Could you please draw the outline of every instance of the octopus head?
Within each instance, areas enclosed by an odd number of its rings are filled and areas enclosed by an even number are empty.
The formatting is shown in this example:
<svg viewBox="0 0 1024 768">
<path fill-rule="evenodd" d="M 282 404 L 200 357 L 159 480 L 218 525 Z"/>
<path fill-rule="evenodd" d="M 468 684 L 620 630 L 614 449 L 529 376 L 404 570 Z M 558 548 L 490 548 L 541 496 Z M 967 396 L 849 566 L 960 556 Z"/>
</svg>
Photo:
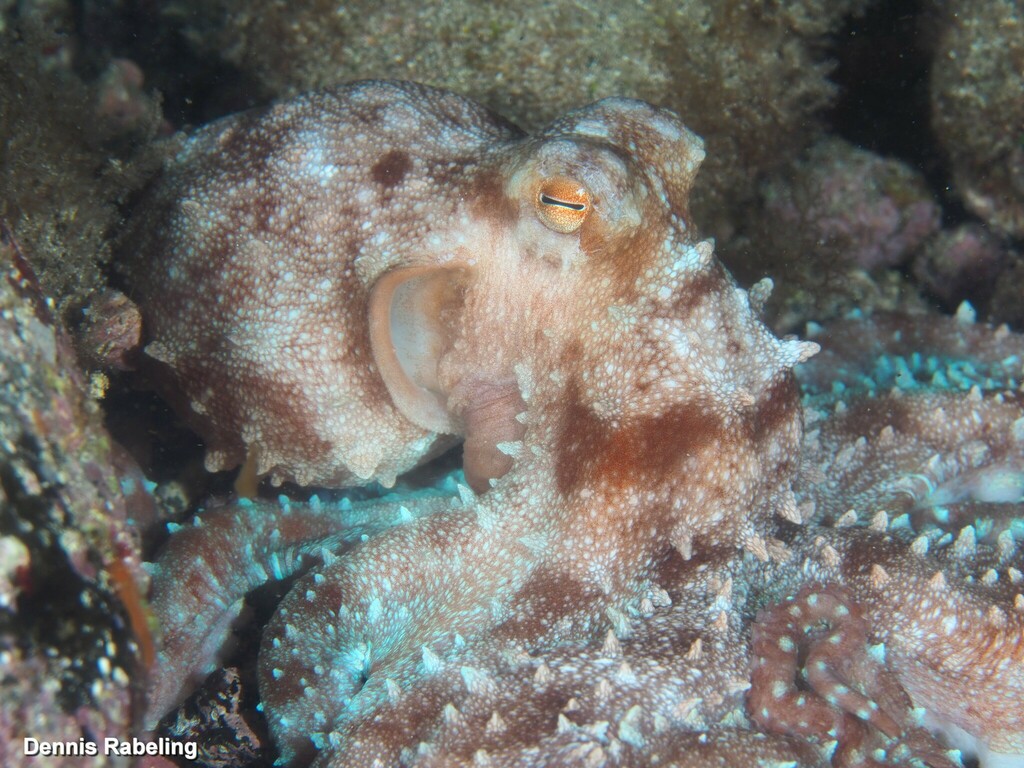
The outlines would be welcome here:
<svg viewBox="0 0 1024 768">
<path fill-rule="evenodd" d="M 507 445 L 523 438 L 524 394 L 515 370 L 539 358 L 561 359 L 584 319 L 597 320 L 615 303 L 635 299 L 642 276 L 662 260 L 665 247 L 688 240 L 687 203 L 693 178 L 704 155 L 701 140 L 687 130 L 673 114 L 641 102 L 611 98 L 569 114 L 536 135 L 499 147 L 467 177 L 457 226 L 462 234 L 446 240 L 457 244 L 441 261 L 435 258 L 389 271 L 374 284 L 369 304 L 371 344 L 376 364 L 397 408 L 412 422 L 434 432 L 464 435 L 466 479 L 480 492 L 512 467 Z"/>
</svg>

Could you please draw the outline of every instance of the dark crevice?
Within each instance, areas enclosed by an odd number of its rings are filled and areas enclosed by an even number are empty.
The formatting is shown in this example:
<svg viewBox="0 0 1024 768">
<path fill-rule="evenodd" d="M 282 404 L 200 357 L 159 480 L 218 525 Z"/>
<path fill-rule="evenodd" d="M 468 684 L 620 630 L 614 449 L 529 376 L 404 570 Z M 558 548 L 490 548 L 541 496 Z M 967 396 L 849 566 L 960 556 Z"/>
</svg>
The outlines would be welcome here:
<svg viewBox="0 0 1024 768">
<path fill-rule="evenodd" d="M 153 0 L 126 0 L 117 4 L 97 0 L 78 0 L 73 3 L 75 33 L 81 41 L 81 60 L 76 61 L 76 66 L 82 74 L 98 74 L 110 57 L 131 59 L 146 75 L 146 90 L 157 90 L 162 96 L 164 117 L 176 128 L 191 125 L 201 125 L 219 117 L 265 103 L 270 97 L 257 82 L 213 52 L 198 50 L 186 37 L 186 19 L 174 16 L 166 4 Z"/>
<path fill-rule="evenodd" d="M 933 41 L 926 0 L 907 0 L 899 3 L 875 2 L 864 16 L 850 18 L 835 38 L 834 57 L 838 64 L 831 78 L 839 87 L 839 98 L 825 116 L 831 132 L 857 145 L 879 154 L 904 161 L 923 173 L 930 187 L 943 204 L 944 225 L 953 225 L 973 219 L 960 202 L 948 192 L 950 183 L 943 159 L 930 128 L 929 80 Z"/>
</svg>

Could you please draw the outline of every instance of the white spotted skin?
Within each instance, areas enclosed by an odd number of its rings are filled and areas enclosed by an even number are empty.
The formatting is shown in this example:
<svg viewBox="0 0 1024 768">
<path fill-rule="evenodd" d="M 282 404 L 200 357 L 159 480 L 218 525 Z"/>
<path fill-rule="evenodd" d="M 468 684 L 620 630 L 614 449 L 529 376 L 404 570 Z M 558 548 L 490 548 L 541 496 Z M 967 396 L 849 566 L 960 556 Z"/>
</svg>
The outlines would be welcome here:
<svg viewBox="0 0 1024 768">
<path fill-rule="evenodd" d="M 688 536 L 698 557 L 716 549 L 737 552 L 747 535 L 763 535 L 789 488 L 801 434 L 788 343 L 775 339 L 753 314 L 745 296 L 702 243 L 703 258 L 690 253 L 699 247 L 680 236 L 679 246 L 657 252 L 645 270 L 586 261 L 582 272 L 629 269 L 628 285 L 581 279 L 580 286 L 599 286 L 571 303 L 535 314 L 559 320 L 533 336 L 516 369 L 525 398 L 524 434 L 514 468 L 483 495 L 465 494 L 449 511 L 382 534 L 342 560 L 299 583 L 287 596 L 264 633 L 260 665 L 267 720 L 286 761 L 320 747 L 340 765 L 392 764 L 399 756 L 392 746 L 356 757 L 329 742 L 331 730 L 345 744 L 365 745 L 389 699 L 387 680 L 403 690 L 427 685 L 439 659 L 462 659 L 459 641 L 546 650 L 591 641 L 613 630 L 627 637 L 646 596 L 656 587 L 657 570 L 674 559 L 673 540 Z M 308 723 L 323 723 L 324 736 L 310 744 Z M 485 282 L 489 298 L 501 294 L 501 287 Z M 519 317 L 508 304 L 500 323 Z M 534 328 L 526 317 L 517 325 Z"/>
<path fill-rule="evenodd" d="M 643 766 L 656 754 L 678 766 L 730 766 L 745 755 L 755 765 L 822 765 L 815 751 L 784 738 L 753 734 L 727 727 L 742 720 L 747 660 L 738 613 L 723 623 L 711 609 L 711 585 L 729 574 L 729 567 L 699 575 L 671 606 L 663 606 L 645 621 L 636 622 L 632 636 L 619 640 L 610 632 L 596 643 L 571 642 L 540 652 L 510 643 L 471 643 L 461 650 L 453 646 L 439 650 L 438 662 L 430 673 L 392 677 L 388 683 L 372 675 L 335 733 L 336 749 L 325 748 L 319 766 L 388 765 L 407 759 L 421 740 L 430 747 L 415 764 L 469 766 L 483 753 L 494 766 L 599 764 L 602 756 L 612 765 Z M 407 750 L 395 750 L 395 742 L 413 745 Z"/>
<path fill-rule="evenodd" d="M 208 442 L 207 467 L 220 470 L 237 465 L 254 449 L 259 473 L 307 484 L 340 484 L 378 479 L 386 484 L 439 446 L 437 437 L 408 422 L 390 404 L 369 353 L 365 319 L 368 288 L 379 275 L 395 264 L 427 263 L 484 254 L 491 236 L 486 225 L 466 213 L 464 183 L 493 150 L 517 138 L 517 132 L 474 104 L 447 93 L 409 84 L 366 83 L 308 95 L 215 122 L 190 136 L 133 218 L 128 269 L 134 297 L 142 307 L 154 377 Z"/>
<path fill-rule="evenodd" d="M 861 611 L 871 630 L 871 643 L 879 645 L 886 667 L 892 671 L 929 728 L 952 736 L 953 743 L 964 748 L 966 755 L 980 755 L 983 768 L 1012 763 L 1024 757 L 1024 717 L 1018 704 L 1024 697 L 1024 601 L 1016 597 L 1020 592 L 1020 581 L 990 547 L 980 545 L 978 553 L 967 557 L 949 545 L 925 553 L 914 551 L 903 527 L 897 525 L 890 532 L 851 528 L 809 527 L 791 545 L 806 554 L 800 578 L 813 582 L 842 584 Z M 991 566 L 999 577 L 986 585 L 977 575 Z"/>
<path fill-rule="evenodd" d="M 408 83 L 368 81 L 308 95 L 215 122 L 190 136 L 135 212 L 124 244 L 126 277 L 143 314 L 147 375 L 206 441 L 208 469 L 228 469 L 249 459 L 258 474 L 302 484 L 393 483 L 396 475 L 444 449 L 463 433 L 489 387 L 512 387 L 513 370 L 540 332 L 562 333 L 568 315 L 595 315 L 633 289 L 637 271 L 672 249 L 693 249 L 685 220 L 690 185 L 704 151 L 671 113 L 638 102 L 610 99 L 570 114 L 530 138 L 475 104 L 450 93 Z M 452 294 L 425 324 L 441 327 L 441 345 L 427 375 L 448 416 L 424 419 L 396 400 L 370 345 L 368 313 L 371 291 L 383 275 L 413 266 L 445 270 Z M 568 175 L 589 188 L 593 205 L 583 226 L 571 233 L 555 232 L 539 219 L 536 191 L 544 179 Z M 485 448 L 521 436 L 518 427 L 504 422 L 482 437 Z"/>
<path fill-rule="evenodd" d="M 1024 338 L 1006 329 L 969 323 L 960 312 L 957 318 L 928 318 L 919 323 L 905 316 L 884 314 L 837 323 L 823 340 L 824 353 L 799 371 L 812 393 L 805 411 L 804 460 L 795 492 L 815 515 L 804 522 L 822 521 L 837 527 L 813 535 L 805 574 L 822 581 L 837 581 L 852 590 L 878 642 L 884 644 L 886 661 L 930 726 L 946 734 L 969 755 L 977 755 L 983 768 L 1024 761 L 1024 583 L 1019 533 L 1024 463 L 1024 409 L 1019 387 Z M 847 388 L 824 393 L 834 378 L 842 379 Z"/>
<path fill-rule="evenodd" d="M 801 467 L 790 498 L 785 493 L 794 466 L 779 459 L 799 449 L 799 424 L 777 384 L 809 348 L 770 337 L 744 308 L 745 298 L 711 259 L 709 247 L 657 232 L 667 245 L 614 302 L 585 313 L 577 303 L 559 333 L 542 333 L 514 372 L 525 406 L 523 438 L 508 449 L 516 463 L 485 495 L 451 487 L 446 498 L 406 498 L 406 512 L 379 501 L 355 505 L 350 516 L 390 523 L 299 579 L 265 630 L 260 655 L 260 691 L 275 742 L 285 756 L 309 756 L 317 766 L 434 765 L 814 766 L 852 764 L 956 766 L 959 759 L 927 729 L 939 729 L 988 768 L 1020 765 L 1024 561 L 1019 539 L 1020 502 L 1008 498 L 1024 442 L 1018 376 L 1022 338 L 1005 329 L 962 332 L 930 317 L 900 319 L 897 340 L 936 334 L 943 371 L 972 370 L 984 379 L 957 392 L 933 385 L 857 392 L 856 349 L 829 363 L 849 387 L 807 397 Z M 793 608 L 785 599 L 806 588 L 833 626 L 823 633 L 812 613 L 793 628 L 832 651 L 797 658 L 785 673 L 772 667 L 767 697 L 756 691 L 751 641 L 762 621 L 754 616 Z M 205 534 L 207 550 L 160 586 L 185 591 L 186 615 L 221 616 L 241 593 L 219 589 L 212 607 L 189 575 L 214 562 L 243 583 L 252 557 L 232 559 L 243 539 Z M 875 325 L 862 324 L 855 344 L 875 350 L 887 342 Z M 826 728 L 812 728 L 808 681 L 820 695 Z M 170 624 L 182 621 L 173 593 L 160 598 Z M 717 317 L 717 335 L 686 332 Z M 859 637 L 840 626 L 856 612 Z M 739 352 L 724 370 L 712 355 Z M 812 595 L 843 596 L 831 606 Z M 275 511 L 251 509 L 258 521 Z M 989 351 L 964 366 L 978 348 Z"/>
<path fill-rule="evenodd" d="M 705 585 L 708 561 L 768 556 L 767 536 L 776 514 L 790 507 L 802 417 L 792 368 L 818 350 L 815 344 L 775 338 L 688 218 L 688 195 L 704 150 L 672 113 L 638 102 L 612 98 L 568 114 L 532 138 L 521 136 L 458 97 L 408 84 L 369 83 L 300 98 L 259 115 L 216 124 L 200 133 L 163 186 L 168 216 L 152 200 L 140 215 L 136 236 L 163 257 L 161 272 L 134 269 L 152 342 L 148 348 L 202 412 L 195 419 L 222 467 L 256 448 L 261 471 L 313 483 L 390 477 L 423 457 L 434 438 L 390 401 L 367 344 L 340 344 L 364 324 L 367 295 L 406 268 L 450 269 L 456 302 L 428 281 L 408 281 L 438 302 L 445 341 L 425 379 L 443 395 L 456 434 L 475 417 L 481 400 L 498 393 L 500 424 L 491 442 L 511 463 L 478 493 L 462 487 L 447 509 L 383 532 L 297 581 L 262 634 L 259 686 L 269 726 L 285 762 L 320 751 L 320 764 L 395 764 L 404 757 L 396 740 L 353 758 L 401 691 L 419 689 L 456 659 L 456 684 L 477 653 L 491 668 L 509 647 L 557 655 L 568 643 L 588 647 L 611 632 L 626 643 L 641 616 L 650 615 L 666 568 L 677 585 Z M 644 679 L 677 711 L 674 723 L 616 711 L 619 743 L 657 742 L 665 730 L 715 728 L 741 707 L 745 652 L 724 576 L 709 599 L 699 590 L 707 658 L 722 658 L 721 668 L 693 675 L 709 700 L 696 709 L 673 691 L 673 659 L 688 649 L 662 649 L 665 665 L 624 670 L 594 693 L 600 706 L 638 705 Z M 566 177 L 586 188 L 588 209 L 575 228 L 543 208 L 548 181 Z M 232 180 L 251 177 L 256 156 L 257 186 L 285 208 L 272 222 L 236 224 L 254 208 L 248 194 L 229 204 Z M 372 167 L 398 142 L 411 164 L 385 205 L 372 181 Z M 426 735 L 436 714 L 454 724 L 461 716 L 444 705 L 415 714 L 419 693 L 405 702 Z M 354 110 L 361 99 L 376 103 L 380 134 L 358 128 Z M 582 684 L 571 663 L 551 669 L 566 692 Z M 438 111 L 460 111 L 468 129 L 437 129 Z M 789 742 L 753 739 L 769 754 L 800 754 Z M 308 302 L 311 289 L 331 279 L 330 296 Z M 677 612 L 663 629 L 680 630 L 689 613 Z M 242 385 L 266 369 L 271 371 L 251 394 Z M 516 732 L 536 736 L 528 718 L 516 718 Z M 455 163 L 443 176 L 430 163 Z M 297 345 L 295 334 L 314 334 L 313 341 Z M 329 143 L 315 152 L 320 129 Z M 332 147 L 348 161 L 332 162 Z"/>
</svg>

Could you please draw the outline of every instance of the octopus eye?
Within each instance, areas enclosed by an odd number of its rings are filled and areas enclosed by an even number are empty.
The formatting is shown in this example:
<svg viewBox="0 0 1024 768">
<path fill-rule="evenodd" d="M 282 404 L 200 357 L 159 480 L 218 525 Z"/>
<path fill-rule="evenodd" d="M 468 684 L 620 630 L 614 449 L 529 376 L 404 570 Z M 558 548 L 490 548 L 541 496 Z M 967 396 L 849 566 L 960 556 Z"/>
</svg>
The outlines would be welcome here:
<svg viewBox="0 0 1024 768">
<path fill-rule="evenodd" d="M 555 177 L 544 180 L 540 187 L 536 204 L 538 213 L 543 223 L 553 230 L 562 233 L 570 233 L 576 231 L 582 224 L 591 209 L 591 197 L 586 188 L 579 182 L 565 177 Z"/>
</svg>

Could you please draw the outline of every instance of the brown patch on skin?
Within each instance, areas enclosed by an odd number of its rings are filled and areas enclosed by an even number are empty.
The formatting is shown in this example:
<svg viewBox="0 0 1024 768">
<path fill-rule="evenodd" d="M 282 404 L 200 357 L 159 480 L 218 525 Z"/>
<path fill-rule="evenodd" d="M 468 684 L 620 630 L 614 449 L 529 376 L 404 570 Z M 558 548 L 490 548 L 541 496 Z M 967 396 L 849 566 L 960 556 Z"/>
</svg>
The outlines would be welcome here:
<svg viewBox="0 0 1024 768">
<path fill-rule="evenodd" d="M 856 538 L 848 539 L 848 547 L 841 559 L 839 568 L 844 580 L 857 580 L 864 584 L 870 584 L 872 567 L 880 564 L 887 568 L 893 562 L 899 563 L 906 555 L 908 542 L 899 537 L 870 531 L 861 531 Z"/>
<path fill-rule="evenodd" d="M 393 149 L 384 153 L 371 168 L 371 179 L 386 189 L 391 189 L 401 184 L 405 177 L 412 168 L 412 162 L 408 154 L 401 150 Z"/>
<path fill-rule="evenodd" d="M 794 420 L 799 401 L 799 391 L 795 377 L 790 370 L 783 376 L 773 381 L 761 395 L 755 407 L 752 422 L 752 429 L 755 439 L 770 440 L 781 424 Z"/>
<path fill-rule="evenodd" d="M 727 561 L 734 556 L 735 548 L 732 544 L 726 545 L 710 545 L 705 542 L 700 546 L 695 546 L 693 553 L 689 560 L 684 560 L 679 552 L 673 547 L 669 547 L 662 558 L 654 564 L 649 577 L 653 582 L 664 586 L 674 601 L 678 601 L 685 589 L 682 585 L 692 584 L 700 578 L 708 563 L 714 564 Z"/>
<path fill-rule="evenodd" d="M 615 232 L 598 216 L 591 216 L 582 226 L 580 232 L 580 247 L 592 262 L 610 270 L 612 283 L 615 287 L 617 299 L 629 301 L 636 297 L 636 281 L 649 266 L 656 249 L 660 248 L 665 232 L 662 226 L 645 226 L 636 231 Z M 643 221 L 651 221 L 649 211 L 645 211 Z"/>
<path fill-rule="evenodd" d="M 797 471 L 799 460 L 799 388 L 791 371 L 786 371 L 783 377 L 772 382 L 758 400 L 751 418 L 744 421 L 747 437 L 762 461 L 762 478 L 764 482 L 776 486 L 781 485 L 787 487 Z M 764 463 L 770 446 L 788 432 L 792 436 L 789 448 L 771 464 Z"/>
<path fill-rule="evenodd" d="M 256 235 L 270 230 L 269 220 L 277 211 L 277 204 L 273 195 L 264 191 L 254 196 L 251 200 L 247 201 L 244 208 L 253 218 L 251 229 L 252 234 Z M 217 263 L 226 263 L 223 260 Z"/>
<path fill-rule="evenodd" d="M 593 486 L 600 478 L 618 490 L 633 486 L 645 487 L 654 485 L 677 468 L 682 461 L 699 453 L 713 443 L 727 444 L 728 440 L 721 420 L 698 404 L 679 404 L 661 416 L 632 419 L 612 429 L 581 402 L 578 384 L 574 382 L 568 387 L 565 397 L 565 413 L 556 448 L 556 482 L 560 493 L 565 497 L 584 487 Z"/>
<path fill-rule="evenodd" d="M 693 275 L 676 291 L 670 314 L 675 321 L 682 323 L 687 322 L 694 309 L 699 306 L 704 297 L 720 295 L 730 282 L 721 264 L 715 261 L 711 267 Z"/>
<path fill-rule="evenodd" d="M 567 577 L 564 573 L 556 573 L 546 568 L 541 568 L 533 575 L 511 601 L 508 620 L 495 628 L 494 633 L 496 637 L 535 643 L 553 630 L 552 617 L 565 617 L 580 612 L 581 608 L 600 601 L 603 595 L 594 587 Z"/>
<path fill-rule="evenodd" d="M 507 228 L 512 226 L 519 220 L 520 210 L 518 202 L 508 197 L 504 187 L 504 178 L 498 170 L 487 170 L 477 173 L 466 189 L 466 197 L 469 202 L 470 210 L 474 218 L 489 220 L 499 226 Z"/>
</svg>

